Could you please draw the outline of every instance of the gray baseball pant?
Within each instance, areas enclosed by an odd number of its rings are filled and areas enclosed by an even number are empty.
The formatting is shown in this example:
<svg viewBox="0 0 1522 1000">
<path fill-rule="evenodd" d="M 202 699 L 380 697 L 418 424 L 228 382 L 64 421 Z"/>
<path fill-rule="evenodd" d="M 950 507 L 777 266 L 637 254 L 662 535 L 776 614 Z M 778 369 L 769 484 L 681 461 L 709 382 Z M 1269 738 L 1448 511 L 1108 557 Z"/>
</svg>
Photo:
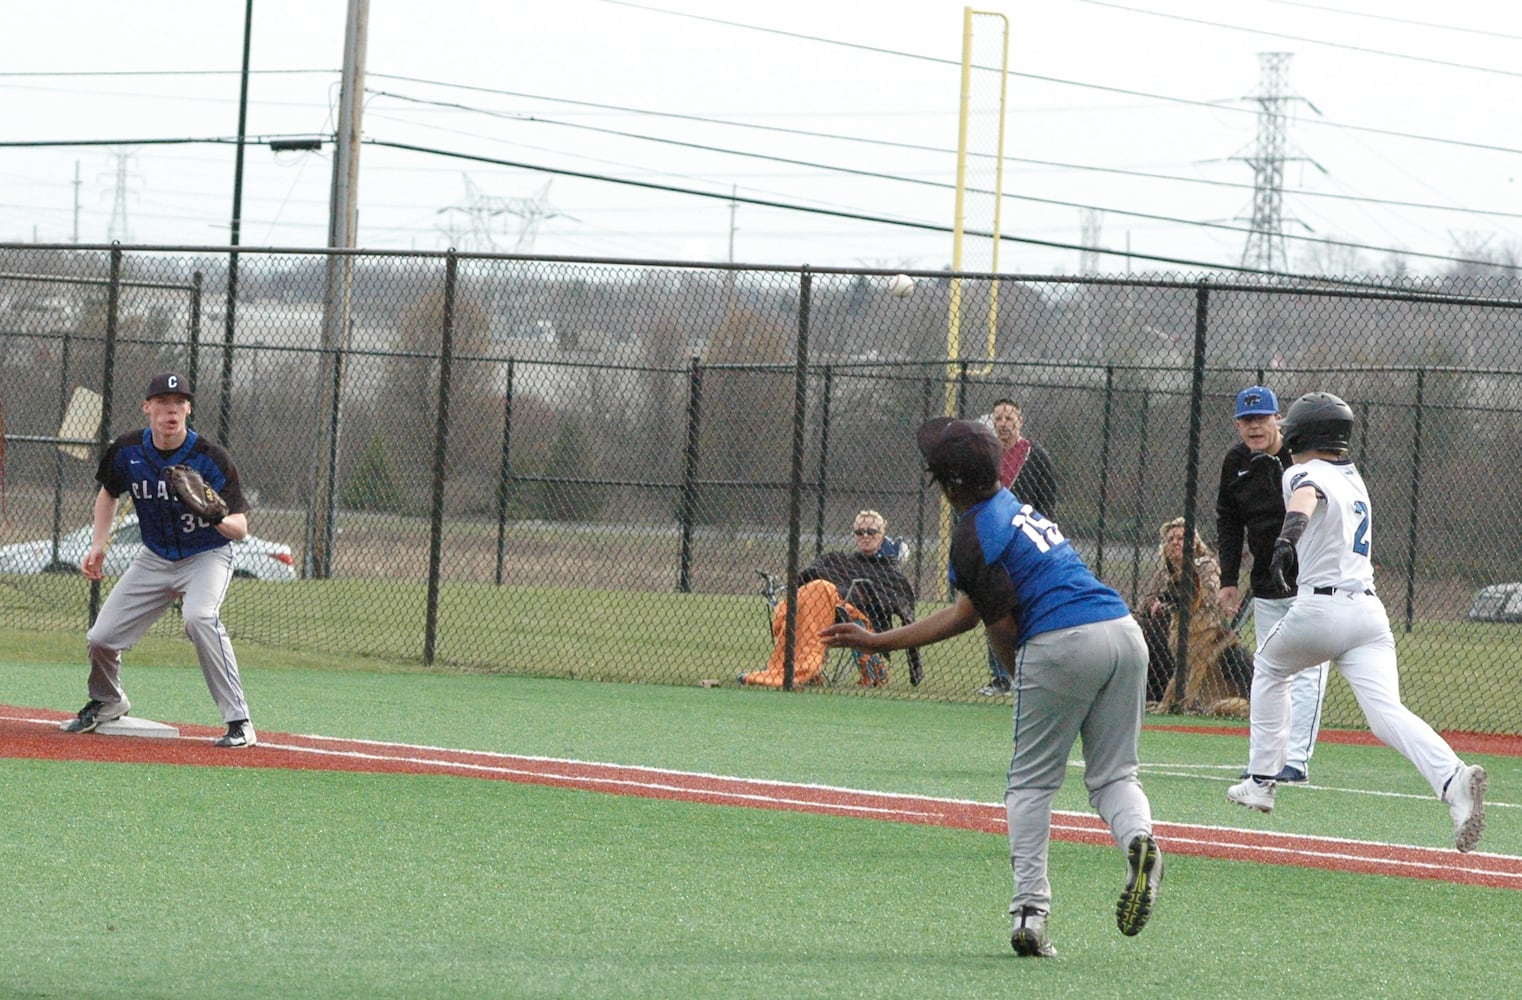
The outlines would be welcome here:
<svg viewBox="0 0 1522 1000">
<path fill-rule="evenodd" d="M 1064 779 L 1071 750 L 1081 736 L 1089 802 L 1109 827 L 1115 842 L 1125 848 L 1136 835 L 1152 833 L 1151 807 L 1137 776 L 1139 735 L 1144 713 L 1147 649 L 1140 627 L 1130 615 L 1116 619 L 1032 636 L 1021 648 L 1014 673 L 1014 746 L 1005 798 L 1015 890 L 1010 907 L 1012 913 L 1027 905 L 1050 913 L 1051 897 L 1048 866 L 1052 803 Z"/>
<path fill-rule="evenodd" d="M 234 651 L 219 612 L 232 578 L 232 548 L 224 546 L 176 561 L 165 560 L 146 548 L 136 556 L 110 592 L 86 638 L 91 666 L 88 682 L 89 698 L 111 705 L 127 700 L 121 681 L 121 653 L 137 643 L 177 598 L 183 597 L 182 609 L 185 632 L 195 647 L 203 677 L 225 723 L 250 718 Z"/>
</svg>

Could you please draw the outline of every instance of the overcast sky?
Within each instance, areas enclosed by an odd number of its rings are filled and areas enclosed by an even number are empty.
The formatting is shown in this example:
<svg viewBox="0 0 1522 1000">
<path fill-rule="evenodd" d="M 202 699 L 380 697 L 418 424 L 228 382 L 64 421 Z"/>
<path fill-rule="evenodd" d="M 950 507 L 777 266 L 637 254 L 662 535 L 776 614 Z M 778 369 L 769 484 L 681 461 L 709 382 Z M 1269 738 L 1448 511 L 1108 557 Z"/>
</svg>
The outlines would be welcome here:
<svg viewBox="0 0 1522 1000">
<path fill-rule="evenodd" d="M 963 4 L 938 0 L 649 0 L 371 0 L 357 244 L 377 248 L 526 250 L 546 254 L 936 269 L 951 264 Z M 1449 257 L 1494 258 L 1522 250 L 1522 9 L 1512 0 L 1324 0 L 1121 0 L 1045 0 L 978 8 L 1009 17 L 1002 212 L 1001 272 L 1078 272 L 1086 223 L 1100 273 L 1239 265 L 1253 211 L 1263 52 L 1291 53 L 1285 66 L 1284 232 L 1290 269 L 1326 273 L 1387 269 L 1393 249 L 1419 274 L 1447 270 Z M 235 138 L 245 5 L 238 1 L 74 0 L 10 5 L 0 43 L 0 210 L 0 241 L 73 242 L 78 241 L 223 246 L 229 242 L 235 156 L 233 144 L 18 147 L 28 142 Z M 326 243 L 332 151 L 272 153 L 269 137 L 332 135 L 347 7 L 343 0 L 254 0 L 242 229 L 244 246 L 316 247 Z M 991 189 L 997 137 L 999 17 L 975 16 L 969 143 L 969 185 Z M 965 205 L 968 229 L 991 229 L 993 198 L 972 194 Z M 962 266 L 986 269 L 988 248 L 970 240 Z"/>
</svg>

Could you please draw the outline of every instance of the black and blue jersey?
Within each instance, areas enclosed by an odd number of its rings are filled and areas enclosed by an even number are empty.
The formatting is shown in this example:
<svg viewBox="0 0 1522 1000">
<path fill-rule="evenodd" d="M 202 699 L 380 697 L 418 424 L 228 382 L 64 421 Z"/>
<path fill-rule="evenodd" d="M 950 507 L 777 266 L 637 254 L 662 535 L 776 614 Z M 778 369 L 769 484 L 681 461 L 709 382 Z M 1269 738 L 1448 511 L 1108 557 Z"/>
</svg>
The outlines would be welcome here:
<svg viewBox="0 0 1522 1000">
<path fill-rule="evenodd" d="M 1018 624 L 1018 642 L 1022 644 L 1034 636 L 1059 629 L 1126 617 L 1131 610 L 1118 593 L 1095 577 L 1054 523 L 1004 488 L 964 511 L 954 526 L 950 547 L 949 579 L 952 586 L 968 596 L 986 625 L 1013 613 Z"/>
<path fill-rule="evenodd" d="M 161 451 L 153 445 L 152 430 L 147 428 L 122 435 L 110 443 L 99 465 L 95 480 L 115 499 L 130 493 L 137 516 L 143 543 L 151 551 L 168 560 L 175 561 L 230 544 L 230 540 L 179 502 L 167 485 L 162 471 L 169 466 L 181 464 L 193 467 L 226 502 L 230 513 L 247 512 L 249 508 L 242 491 L 237 470 L 226 450 L 190 430 L 180 447 L 170 452 Z"/>
</svg>

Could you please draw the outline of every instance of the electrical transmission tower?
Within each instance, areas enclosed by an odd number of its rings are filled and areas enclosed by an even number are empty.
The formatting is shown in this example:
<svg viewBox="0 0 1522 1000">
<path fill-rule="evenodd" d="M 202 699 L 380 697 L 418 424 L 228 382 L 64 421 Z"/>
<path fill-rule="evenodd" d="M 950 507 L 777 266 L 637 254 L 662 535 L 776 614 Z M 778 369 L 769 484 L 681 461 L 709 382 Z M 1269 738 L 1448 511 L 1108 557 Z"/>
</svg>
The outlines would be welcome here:
<svg viewBox="0 0 1522 1000">
<path fill-rule="evenodd" d="M 1081 225 L 1079 273 L 1083 275 L 1097 274 L 1099 270 L 1101 227 L 1103 213 L 1098 209 L 1086 208 L 1081 210 Z"/>
<path fill-rule="evenodd" d="M 118 150 L 113 153 L 116 160 L 114 193 L 112 213 L 108 227 L 108 241 L 130 244 L 132 239 L 128 222 L 127 199 L 128 161 L 131 154 L 123 150 Z"/>
<path fill-rule="evenodd" d="M 1288 104 L 1297 98 L 1286 94 L 1287 66 L 1292 54 L 1284 52 L 1259 52 L 1260 68 L 1259 94 L 1254 98 L 1259 105 L 1256 149 L 1251 157 L 1242 157 L 1254 170 L 1254 195 L 1250 230 L 1242 256 L 1242 266 L 1269 271 L 1280 271 L 1288 268 L 1283 215 L 1283 176 L 1286 159 Z"/>
<path fill-rule="evenodd" d="M 465 187 L 465 204 L 441 209 L 440 213 L 449 216 L 444 231 L 457 249 L 490 252 L 531 253 L 540 223 L 549 218 L 571 218 L 553 210 L 548 201 L 549 182 L 532 198 L 508 198 L 486 194 L 468 175 L 462 175 Z"/>
</svg>

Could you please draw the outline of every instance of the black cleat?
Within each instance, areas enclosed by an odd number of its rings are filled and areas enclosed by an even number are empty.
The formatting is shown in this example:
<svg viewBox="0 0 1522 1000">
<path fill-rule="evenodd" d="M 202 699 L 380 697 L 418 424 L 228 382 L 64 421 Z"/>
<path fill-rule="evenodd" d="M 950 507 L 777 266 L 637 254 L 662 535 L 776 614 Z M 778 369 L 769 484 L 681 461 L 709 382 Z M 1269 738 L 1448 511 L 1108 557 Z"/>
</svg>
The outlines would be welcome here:
<svg viewBox="0 0 1522 1000">
<path fill-rule="evenodd" d="M 124 700 L 109 707 L 99 700 L 91 699 L 77 714 L 75 718 L 66 721 L 59 726 L 64 732 L 75 733 L 84 733 L 94 731 L 100 723 L 109 722 L 128 714 L 131 705 Z"/>
<path fill-rule="evenodd" d="M 1012 927 L 1011 944 L 1016 953 L 1023 957 L 1056 957 L 1057 952 L 1046 933 L 1047 914 L 1031 906 L 1024 906 L 1012 914 Z"/>
<path fill-rule="evenodd" d="M 236 720 L 228 724 L 227 732 L 221 737 L 214 741 L 214 746 L 222 748 L 242 748 L 256 745 L 257 740 L 255 732 L 248 720 Z"/>
<path fill-rule="evenodd" d="M 1151 835 L 1143 834 L 1132 839 L 1127 852 L 1129 871 L 1128 880 L 1117 905 L 1117 926 L 1123 935 L 1134 936 L 1140 932 L 1151 916 L 1163 870 L 1162 855 Z"/>
</svg>

